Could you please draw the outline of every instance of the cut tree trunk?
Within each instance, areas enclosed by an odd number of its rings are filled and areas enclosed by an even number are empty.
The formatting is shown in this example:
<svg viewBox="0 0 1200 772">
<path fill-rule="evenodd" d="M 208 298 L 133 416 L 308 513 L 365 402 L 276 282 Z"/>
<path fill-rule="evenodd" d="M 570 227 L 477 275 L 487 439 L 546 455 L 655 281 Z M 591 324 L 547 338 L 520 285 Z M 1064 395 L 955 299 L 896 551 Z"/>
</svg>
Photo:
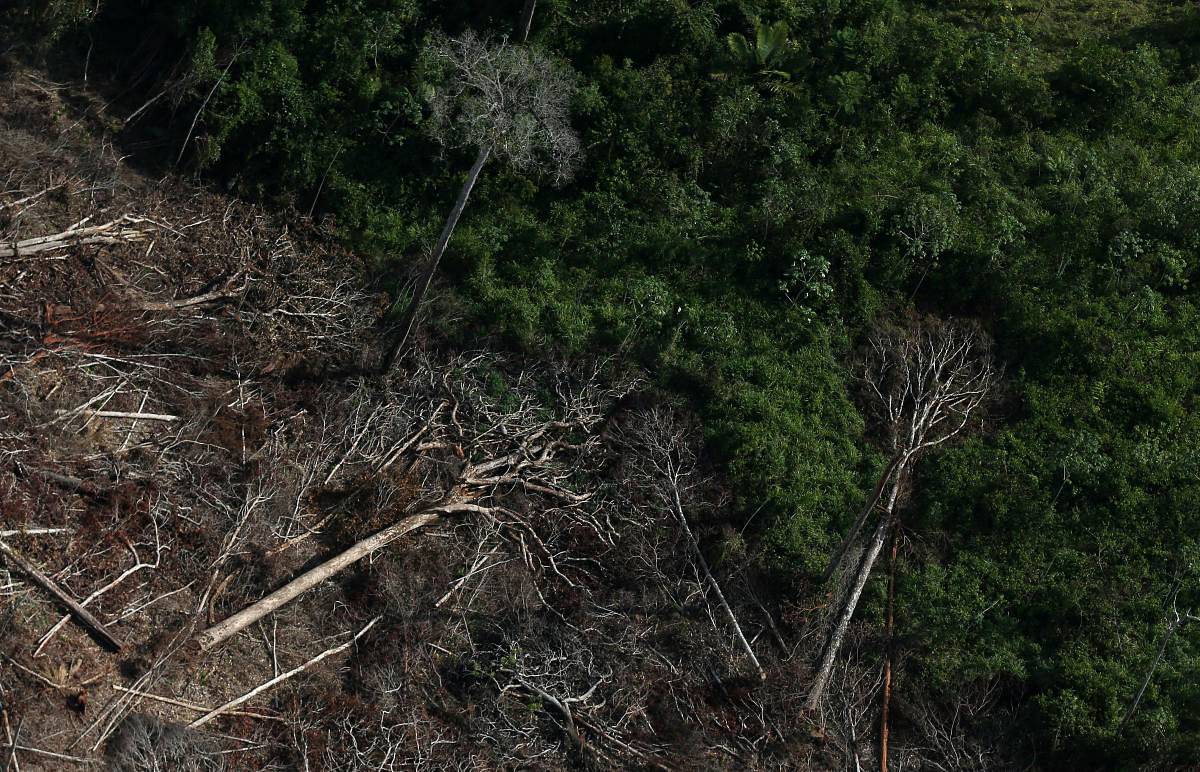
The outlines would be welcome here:
<svg viewBox="0 0 1200 772">
<path fill-rule="evenodd" d="M 0 254 L 14 258 L 26 257 L 44 252 L 76 245 L 105 244 L 142 241 L 149 237 L 150 230 L 133 226 L 149 221 L 142 218 L 127 215 L 100 225 L 84 227 L 81 222 L 65 231 L 51 235 L 31 238 L 0 245 Z"/>
</svg>

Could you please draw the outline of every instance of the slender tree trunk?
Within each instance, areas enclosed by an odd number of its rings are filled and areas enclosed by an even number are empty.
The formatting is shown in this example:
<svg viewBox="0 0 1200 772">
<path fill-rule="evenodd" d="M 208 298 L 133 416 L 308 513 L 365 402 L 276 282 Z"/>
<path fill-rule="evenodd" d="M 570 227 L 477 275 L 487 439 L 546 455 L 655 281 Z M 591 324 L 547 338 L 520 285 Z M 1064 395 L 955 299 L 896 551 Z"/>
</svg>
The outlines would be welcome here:
<svg viewBox="0 0 1200 772">
<path fill-rule="evenodd" d="M 175 163 L 177 167 L 181 161 L 187 146 L 190 141 L 199 118 L 232 66 L 236 61 L 241 52 L 239 51 L 234 55 L 208 93 L 205 99 L 195 114 L 192 122 L 181 146 Z"/>
<path fill-rule="evenodd" d="M 517 38 L 519 42 L 526 42 L 531 28 L 532 20 L 536 4 L 536 0 L 526 0 L 517 31 Z"/>
<path fill-rule="evenodd" d="M 187 725 L 189 729 L 200 727 L 215 718 L 230 711 L 259 694 L 277 684 L 301 672 L 328 657 L 340 653 L 354 644 L 383 617 L 377 616 L 355 634 L 351 639 L 340 645 L 324 651 L 303 664 L 277 676 L 219 707 L 208 712 Z"/>
<path fill-rule="evenodd" d="M 910 457 L 908 451 L 904 451 L 892 458 L 882 474 L 875 489 L 868 499 L 856 520 L 833 555 L 828 566 L 822 577 L 822 581 L 827 581 L 835 571 L 859 532 L 878 502 L 889 479 L 895 470 L 898 477 L 902 475 Z"/>
<path fill-rule="evenodd" d="M 480 151 L 459 193 L 457 200 L 446 221 L 440 236 L 430 256 L 428 267 L 407 309 L 400 328 L 402 332 L 395 340 L 383 362 L 383 371 L 389 370 L 412 333 L 419 309 L 427 293 L 433 277 L 468 199 L 491 152 L 491 147 L 484 147 Z"/>
<path fill-rule="evenodd" d="M 1122 719 L 1117 729 L 1117 734 L 1121 733 L 1135 712 L 1152 678 L 1170 640 L 1178 624 L 1178 619 L 1168 625 L 1168 630 L 1164 636 L 1159 649 L 1144 680 L 1139 689 L 1132 704 Z"/>
<path fill-rule="evenodd" d="M 889 565 L 889 576 L 887 610 L 885 667 L 881 716 L 881 745 L 880 766 L 881 772 L 888 772 L 888 762 L 889 715 L 892 677 L 895 579 L 895 566 L 897 557 L 899 538 L 899 531 L 893 528 L 891 551 Z"/>
<path fill-rule="evenodd" d="M 766 674 L 744 634 L 732 609 L 728 603 L 703 554 L 686 518 L 677 489 L 673 488 L 672 492 L 675 508 L 675 512 L 692 547 L 697 562 L 703 571 L 708 581 L 718 598 L 720 604 L 730 620 L 737 638 L 763 681 L 767 678 Z"/>
<path fill-rule="evenodd" d="M 1179 626 L 1190 621 L 1200 621 L 1200 617 L 1197 617 L 1189 612 L 1184 615 L 1180 615 L 1176 607 L 1177 597 L 1182 585 L 1182 576 L 1177 572 L 1174 583 L 1163 606 L 1169 605 L 1174 618 L 1168 620 L 1167 629 L 1159 649 L 1137 693 L 1133 702 L 1123 717 L 1117 729 L 1118 735 L 1122 732 L 1136 711 L 1174 633 Z"/>
<path fill-rule="evenodd" d="M 816 710 L 831 675 L 837 655 L 862 592 L 893 524 L 892 512 L 904 481 L 905 469 L 901 469 L 893 481 L 886 508 L 862 557 L 855 572 L 850 590 L 827 637 L 806 705 L 807 710 Z"/>
</svg>

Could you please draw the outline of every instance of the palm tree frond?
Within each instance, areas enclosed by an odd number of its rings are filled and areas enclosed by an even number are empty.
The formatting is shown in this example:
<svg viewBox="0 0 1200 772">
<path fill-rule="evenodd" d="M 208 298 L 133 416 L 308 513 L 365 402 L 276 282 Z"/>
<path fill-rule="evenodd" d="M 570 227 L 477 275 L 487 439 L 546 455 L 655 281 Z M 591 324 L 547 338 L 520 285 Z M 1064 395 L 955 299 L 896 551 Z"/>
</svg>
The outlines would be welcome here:
<svg viewBox="0 0 1200 772">
<path fill-rule="evenodd" d="M 747 40 L 741 33 L 731 33 L 727 38 L 728 45 L 732 54 L 740 60 L 745 61 L 754 57 Z"/>
</svg>

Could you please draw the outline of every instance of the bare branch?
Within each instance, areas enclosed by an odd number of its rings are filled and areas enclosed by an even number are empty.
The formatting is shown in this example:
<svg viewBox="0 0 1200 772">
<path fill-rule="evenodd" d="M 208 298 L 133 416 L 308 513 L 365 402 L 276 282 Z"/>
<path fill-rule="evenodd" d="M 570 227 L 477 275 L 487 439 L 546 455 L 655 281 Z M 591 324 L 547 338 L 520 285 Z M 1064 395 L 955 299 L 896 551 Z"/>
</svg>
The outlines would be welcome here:
<svg viewBox="0 0 1200 772">
<path fill-rule="evenodd" d="M 344 651 L 355 643 L 375 625 L 381 618 L 377 616 L 355 634 L 351 639 L 336 647 L 326 650 L 297 667 L 277 676 L 242 695 L 209 712 L 188 724 L 188 728 L 197 728 L 205 724 L 222 714 L 242 704 L 257 695 L 277 684 L 303 671 L 326 658 Z"/>
</svg>

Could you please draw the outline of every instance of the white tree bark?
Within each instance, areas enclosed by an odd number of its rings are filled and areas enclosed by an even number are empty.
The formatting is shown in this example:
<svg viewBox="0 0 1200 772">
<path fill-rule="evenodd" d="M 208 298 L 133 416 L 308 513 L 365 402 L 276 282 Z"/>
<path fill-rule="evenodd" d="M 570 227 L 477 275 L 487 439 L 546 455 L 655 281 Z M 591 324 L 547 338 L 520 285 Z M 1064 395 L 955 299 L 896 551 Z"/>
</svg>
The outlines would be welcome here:
<svg viewBox="0 0 1200 772">
<path fill-rule="evenodd" d="M 536 0 L 526 0 L 522 13 L 517 32 L 517 40 L 521 42 L 527 41 L 531 26 L 536 4 Z"/>
<path fill-rule="evenodd" d="M 906 452 L 892 458 L 882 474 L 878 483 L 872 494 L 868 499 L 856 520 L 833 555 L 821 581 L 827 581 L 833 574 L 846 554 L 871 513 L 875 508 L 894 471 L 899 479 L 902 475 L 911 455 Z"/>
<path fill-rule="evenodd" d="M 689 525 L 683 511 L 677 488 L 672 491 L 674 499 L 675 513 L 681 525 L 687 536 L 697 562 L 718 598 L 719 602 L 729 619 L 739 642 L 757 671 L 761 680 L 767 680 L 765 672 L 744 635 L 736 616 L 727 601 L 707 562 Z"/>
</svg>

